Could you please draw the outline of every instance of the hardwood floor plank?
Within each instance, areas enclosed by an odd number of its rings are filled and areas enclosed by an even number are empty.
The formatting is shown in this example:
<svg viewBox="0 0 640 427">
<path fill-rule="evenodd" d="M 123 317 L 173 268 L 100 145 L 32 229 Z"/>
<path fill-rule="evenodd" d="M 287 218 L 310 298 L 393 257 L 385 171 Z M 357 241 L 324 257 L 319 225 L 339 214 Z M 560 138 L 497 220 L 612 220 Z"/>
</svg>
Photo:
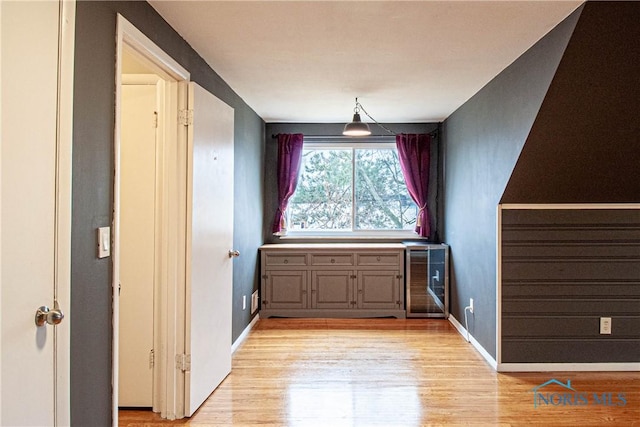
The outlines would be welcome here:
<svg viewBox="0 0 640 427">
<path fill-rule="evenodd" d="M 496 373 L 447 321 L 442 319 L 261 319 L 234 355 L 232 373 L 207 400 L 191 419 L 167 421 L 148 411 L 120 410 L 119 427 L 185 426 L 367 426 L 513 426 L 534 425 L 557 426 L 640 426 L 640 372 L 584 372 Z M 534 388 L 552 379 L 565 383 L 569 379 L 572 386 L 587 402 L 555 383 L 544 388 L 553 399 L 565 399 L 564 404 L 534 406 Z M 609 405 L 595 402 L 594 393 L 600 401 L 610 398 Z M 617 393 L 623 393 L 624 406 Z"/>
</svg>

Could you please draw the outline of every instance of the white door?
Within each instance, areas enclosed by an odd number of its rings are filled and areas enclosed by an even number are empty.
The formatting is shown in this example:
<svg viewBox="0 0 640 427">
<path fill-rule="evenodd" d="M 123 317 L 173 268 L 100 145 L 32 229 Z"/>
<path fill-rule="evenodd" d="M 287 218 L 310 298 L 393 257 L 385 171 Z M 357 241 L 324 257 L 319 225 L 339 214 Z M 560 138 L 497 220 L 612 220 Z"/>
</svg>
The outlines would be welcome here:
<svg viewBox="0 0 640 427">
<path fill-rule="evenodd" d="M 152 407 L 153 381 L 154 311 L 155 243 L 156 173 L 157 89 L 156 84 L 136 85 L 123 84 L 121 94 L 120 193 L 120 286 L 119 359 L 119 407 Z"/>
<path fill-rule="evenodd" d="M 73 46 L 75 6 L 72 2 L 4 2 L 0 3 L 1 33 L 1 177 L 0 325 L 1 329 L 0 354 L 0 426 L 69 424 L 69 348 L 70 236 L 70 193 L 73 61 Z M 35 314 L 39 306 L 54 308 L 55 300 L 68 317 L 56 326 L 48 324 L 36 327 Z M 52 324 L 61 319 L 58 313 L 47 318 Z"/>
<path fill-rule="evenodd" d="M 234 112 L 232 108 L 199 86 L 189 83 L 189 109 L 193 111 L 193 124 L 189 127 L 188 160 L 187 245 L 187 270 L 185 350 L 190 365 L 185 374 L 185 415 L 190 417 L 231 371 L 232 260 L 229 253 L 233 248 L 233 236 Z"/>
</svg>

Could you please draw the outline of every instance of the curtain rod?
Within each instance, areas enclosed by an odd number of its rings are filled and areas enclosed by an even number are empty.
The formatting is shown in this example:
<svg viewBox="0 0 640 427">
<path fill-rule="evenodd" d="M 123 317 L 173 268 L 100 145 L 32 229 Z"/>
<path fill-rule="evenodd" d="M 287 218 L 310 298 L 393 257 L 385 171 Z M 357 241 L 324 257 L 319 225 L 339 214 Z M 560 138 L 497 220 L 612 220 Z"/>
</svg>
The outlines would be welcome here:
<svg viewBox="0 0 640 427">
<path fill-rule="evenodd" d="M 357 137 L 350 136 L 336 135 L 304 135 L 304 139 L 321 139 L 325 140 L 338 139 L 346 139 L 356 141 L 360 139 L 364 140 L 367 139 L 389 139 L 394 137 L 394 135 L 373 135 Z M 426 133 L 433 136 L 439 132 L 439 127 L 433 130 Z M 273 134 L 270 136 L 274 139 L 277 138 L 279 134 Z"/>
<path fill-rule="evenodd" d="M 373 135 L 357 137 L 352 136 L 334 135 L 304 135 L 304 139 L 347 139 L 356 141 L 359 139 L 390 139 L 395 137 L 392 135 Z M 277 138 L 279 134 L 272 134 L 271 137 L 273 138 Z"/>
</svg>

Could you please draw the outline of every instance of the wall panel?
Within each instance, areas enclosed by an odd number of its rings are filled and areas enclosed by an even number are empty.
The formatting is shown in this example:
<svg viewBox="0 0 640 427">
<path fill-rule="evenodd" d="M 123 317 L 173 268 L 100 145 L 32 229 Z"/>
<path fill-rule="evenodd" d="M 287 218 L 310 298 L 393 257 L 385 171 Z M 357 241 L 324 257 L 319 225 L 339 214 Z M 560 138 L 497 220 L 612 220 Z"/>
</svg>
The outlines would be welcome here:
<svg viewBox="0 0 640 427">
<path fill-rule="evenodd" d="M 501 237 L 501 333 L 502 363 L 578 363 L 601 362 L 635 362 L 640 360 L 640 209 L 503 209 L 502 214 Z M 612 333 L 606 336 L 599 333 L 600 317 L 612 317 Z"/>
</svg>

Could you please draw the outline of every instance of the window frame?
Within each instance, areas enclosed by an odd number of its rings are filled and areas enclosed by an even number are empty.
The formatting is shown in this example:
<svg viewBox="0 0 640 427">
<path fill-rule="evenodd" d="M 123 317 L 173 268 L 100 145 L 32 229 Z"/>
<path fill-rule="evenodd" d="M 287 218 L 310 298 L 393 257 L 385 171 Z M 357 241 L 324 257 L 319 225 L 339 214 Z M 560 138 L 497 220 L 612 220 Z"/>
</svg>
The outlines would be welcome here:
<svg viewBox="0 0 640 427">
<path fill-rule="evenodd" d="M 288 229 L 286 234 L 279 237 L 282 239 L 303 239 L 308 238 L 347 239 L 351 238 L 372 239 L 405 239 L 410 238 L 414 239 L 418 236 L 413 229 L 409 230 L 359 230 L 353 229 L 356 219 L 356 208 L 354 204 L 356 195 L 356 169 L 355 165 L 356 161 L 355 149 L 397 149 L 394 136 L 381 138 L 379 141 L 354 141 L 349 138 L 340 138 L 321 140 L 320 136 L 312 141 L 307 141 L 305 136 L 303 151 L 308 149 L 339 150 L 349 149 L 352 153 L 351 159 L 352 165 L 351 189 L 352 207 L 351 212 L 352 230 L 314 230 L 302 229 L 294 230 Z M 290 224 L 289 209 L 287 209 L 287 224 Z"/>
</svg>

